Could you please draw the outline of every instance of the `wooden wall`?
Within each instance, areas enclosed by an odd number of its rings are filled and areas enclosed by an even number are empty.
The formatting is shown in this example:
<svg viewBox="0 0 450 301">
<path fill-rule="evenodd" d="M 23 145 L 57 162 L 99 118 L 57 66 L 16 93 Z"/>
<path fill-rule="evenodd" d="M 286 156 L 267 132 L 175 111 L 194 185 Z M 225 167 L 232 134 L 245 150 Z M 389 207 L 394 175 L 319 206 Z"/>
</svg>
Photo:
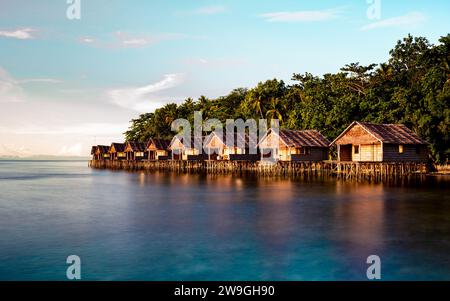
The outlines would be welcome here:
<svg viewBox="0 0 450 301">
<path fill-rule="evenodd" d="M 383 161 L 388 162 L 398 162 L 407 161 L 422 162 L 427 161 L 428 157 L 428 149 L 426 145 L 403 145 L 403 153 L 399 153 L 399 145 L 395 144 L 383 144 Z"/>
<path fill-rule="evenodd" d="M 294 148 L 280 148 L 279 153 L 279 160 L 284 161 L 320 161 L 327 160 L 328 158 L 328 148 L 314 147 L 310 147 L 307 149 L 309 149 L 306 154 L 302 154 L 299 152 Z"/>
<path fill-rule="evenodd" d="M 355 162 L 401 162 L 405 161 L 418 162 L 425 162 L 428 158 L 428 150 L 426 145 L 403 145 L 403 153 L 399 153 L 399 145 L 395 144 L 383 144 L 383 147 L 380 142 L 379 144 L 364 144 L 359 146 L 359 154 L 355 154 L 355 145 L 351 145 L 351 160 Z M 350 161 L 349 151 L 350 145 L 340 145 L 340 155 L 341 161 Z"/>
<path fill-rule="evenodd" d="M 291 161 L 319 161 L 328 160 L 328 148 L 315 147 L 311 147 L 309 153 L 307 154 L 295 154 L 291 155 Z"/>
<path fill-rule="evenodd" d="M 383 153 L 381 145 L 381 143 L 377 143 L 379 144 L 364 144 L 359 146 L 359 152 L 357 155 L 355 152 L 355 145 L 352 146 L 352 161 L 361 162 L 381 162 L 383 159 Z"/>
<path fill-rule="evenodd" d="M 336 145 L 340 145 L 353 144 L 360 145 L 358 144 L 368 145 L 376 143 L 380 143 L 379 142 L 375 137 L 370 134 L 363 128 L 360 125 L 356 124 L 351 128 L 341 137 L 335 142 Z"/>
</svg>

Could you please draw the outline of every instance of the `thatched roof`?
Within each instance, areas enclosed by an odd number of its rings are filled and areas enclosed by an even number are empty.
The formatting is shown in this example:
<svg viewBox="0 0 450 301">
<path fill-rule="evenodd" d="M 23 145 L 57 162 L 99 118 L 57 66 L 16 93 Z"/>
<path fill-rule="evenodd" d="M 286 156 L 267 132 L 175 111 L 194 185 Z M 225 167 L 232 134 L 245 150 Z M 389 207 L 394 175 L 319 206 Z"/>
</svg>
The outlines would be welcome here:
<svg viewBox="0 0 450 301">
<path fill-rule="evenodd" d="M 124 152 L 125 150 L 126 144 L 124 143 L 113 143 L 112 142 L 111 147 L 114 147 L 115 151 L 118 152 Z"/>
<path fill-rule="evenodd" d="M 151 138 L 147 144 L 147 149 L 153 144 L 156 148 L 158 150 L 168 150 L 169 147 L 171 142 L 170 140 L 161 139 L 157 138 Z"/>
<path fill-rule="evenodd" d="M 333 144 L 339 139 L 343 136 L 355 125 L 359 125 L 376 139 L 382 143 L 391 144 L 401 144 L 420 145 L 427 144 L 427 142 L 418 136 L 418 135 L 402 124 L 377 124 L 366 122 L 361 122 L 355 121 L 346 129 L 334 140 L 332 144 Z"/>
<path fill-rule="evenodd" d="M 285 144 L 289 147 L 328 147 L 329 142 L 319 131 L 315 130 L 294 130 L 280 129 L 279 131 L 280 139 L 285 142 Z"/>
<path fill-rule="evenodd" d="M 178 135 L 178 134 L 174 136 L 170 142 L 169 145 L 168 149 L 170 150 L 173 148 L 173 144 L 177 141 L 181 141 L 179 142 L 183 145 L 182 149 L 187 148 L 185 147 L 189 145 L 185 145 L 190 143 L 189 142 L 185 143 L 183 135 Z M 193 134 L 191 137 L 191 141 L 190 141 L 192 149 L 193 148 L 195 148 L 195 138 Z M 205 136 L 202 136 L 201 139 L 201 143 L 203 143 Z"/>
<path fill-rule="evenodd" d="M 328 147 L 329 142 L 319 131 L 315 130 L 297 130 L 279 129 L 279 133 L 280 143 L 281 143 L 288 147 L 298 148 L 301 147 Z M 269 129 L 266 135 L 259 141 L 261 145 L 267 137 L 274 132 L 273 129 Z"/>
<path fill-rule="evenodd" d="M 92 146 L 91 151 L 91 155 L 95 154 L 96 150 L 97 150 L 97 146 Z"/>
<path fill-rule="evenodd" d="M 145 152 L 146 150 L 146 144 L 141 142 L 127 142 L 126 150 L 128 148 L 130 148 L 132 152 Z"/>
<path fill-rule="evenodd" d="M 211 139 L 214 137 L 218 137 L 221 142 L 228 147 L 238 147 L 242 140 L 244 143 L 244 148 L 248 148 L 252 146 L 257 146 L 257 140 L 253 139 L 250 134 L 244 133 L 239 133 L 236 131 L 233 133 L 234 137 L 232 141 L 227 141 L 227 134 L 223 132 L 223 137 L 219 137 L 216 132 L 212 132 L 207 136 L 205 138 L 204 144 L 206 145 L 210 143 Z"/>
<path fill-rule="evenodd" d="M 102 145 L 98 145 L 97 147 L 97 151 L 102 154 L 108 153 L 109 151 L 109 146 Z"/>
</svg>

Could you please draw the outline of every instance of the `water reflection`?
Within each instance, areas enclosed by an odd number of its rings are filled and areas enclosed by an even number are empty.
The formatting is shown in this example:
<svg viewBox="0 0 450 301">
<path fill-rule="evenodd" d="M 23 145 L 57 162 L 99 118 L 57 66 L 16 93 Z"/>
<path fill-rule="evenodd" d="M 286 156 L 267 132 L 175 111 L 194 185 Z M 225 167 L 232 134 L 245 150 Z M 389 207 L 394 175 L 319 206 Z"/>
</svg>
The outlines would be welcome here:
<svg viewBox="0 0 450 301">
<path fill-rule="evenodd" d="M 83 163 L 43 163 L 0 164 L 0 176 L 15 175 L 15 179 L 0 182 L 0 224 L 2 231 L 0 238 L 0 279 L 61 279 L 58 260 L 70 254 L 80 254 L 86 264 L 83 272 L 86 279 L 191 280 L 330 280 L 365 279 L 366 259 L 369 254 L 381 255 L 383 266 L 383 279 L 450 279 L 450 219 L 449 178 L 442 177 L 412 178 L 396 182 L 376 183 L 341 181 L 327 178 L 302 178 L 294 179 L 150 172 L 125 172 L 87 169 Z M 66 176 L 55 178 L 55 173 Z"/>
<path fill-rule="evenodd" d="M 337 201 L 334 207 L 334 227 L 340 230 L 335 232 L 336 237 L 346 242 L 348 250 L 364 254 L 372 251 L 380 251 L 383 246 L 383 226 L 385 222 L 385 203 L 386 199 L 384 187 L 378 184 L 348 183 L 336 182 L 336 193 Z"/>
</svg>

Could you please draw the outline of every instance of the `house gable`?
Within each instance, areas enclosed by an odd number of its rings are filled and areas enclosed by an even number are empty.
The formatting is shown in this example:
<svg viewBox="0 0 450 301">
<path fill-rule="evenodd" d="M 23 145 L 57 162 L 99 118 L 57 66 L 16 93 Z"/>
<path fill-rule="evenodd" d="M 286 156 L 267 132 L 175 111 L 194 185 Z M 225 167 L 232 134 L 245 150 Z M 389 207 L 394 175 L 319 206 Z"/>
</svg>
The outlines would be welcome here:
<svg viewBox="0 0 450 301">
<path fill-rule="evenodd" d="M 340 135 L 332 144 L 340 145 L 355 144 L 353 145 L 366 144 L 377 144 L 381 142 L 363 127 L 357 123 L 355 123 Z"/>
</svg>

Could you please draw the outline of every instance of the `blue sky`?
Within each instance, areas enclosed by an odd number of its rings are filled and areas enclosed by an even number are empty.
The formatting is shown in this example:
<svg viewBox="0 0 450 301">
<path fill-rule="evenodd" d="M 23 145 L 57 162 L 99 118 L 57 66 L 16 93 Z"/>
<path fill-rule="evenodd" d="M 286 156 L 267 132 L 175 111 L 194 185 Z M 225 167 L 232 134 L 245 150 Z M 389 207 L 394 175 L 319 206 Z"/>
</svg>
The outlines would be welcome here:
<svg viewBox="0 0 450 301">
<path fill-rule="evenodd" d="M 66 0 L 31 1 L 17 0 L 0 0 L 0 155 L 18 155 L 23 156 L 35 154 L 86 155 L 91 144 L 120 141 L 129 120 L 142 112 L 150 111 L 167 102 L 179 102 L 188 97 L 218 97 L 237 87 L 249 87 L 260 81 L 275 77 L 289 82 L 292 73 L 310 72 L 319 75 L 328 72 L 335 72 L 346 63 L 357 62 L 366 64 L 386 61 L 389 51 L 397 41 L 409 33 L 427 37 L 433 44 L 450 29 L 450 1 L 401 0 L 397 1 L 380 0 L 380 18 L 369 18 L 367 12 L 371 5 L 366 0 L 344 1 L 257 0 L 235 1 L 193 1 L 179 0 L 168 1 L 80 0 L 81 16 L 80 20 L 68 20 L 66 13 L 68 5 Z"/>
</svg>

